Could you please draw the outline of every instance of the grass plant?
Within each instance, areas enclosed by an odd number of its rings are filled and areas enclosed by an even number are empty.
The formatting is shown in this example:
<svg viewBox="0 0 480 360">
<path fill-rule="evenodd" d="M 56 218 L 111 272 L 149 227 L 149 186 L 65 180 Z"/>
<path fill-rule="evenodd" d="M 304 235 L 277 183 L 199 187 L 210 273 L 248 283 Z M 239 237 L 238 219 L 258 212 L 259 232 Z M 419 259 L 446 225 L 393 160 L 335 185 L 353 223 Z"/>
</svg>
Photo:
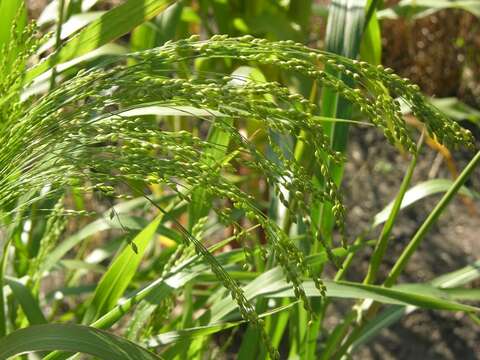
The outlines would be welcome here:
<svg viewBox="0 0 480 360">
<path fill-rule="evenodd" d="M 150 26 L 180 26 L 182 11 L 194 11 L 187 2 L 127 1 L 91 22 L 70 39 L 60 39 L 61 28 L 72 8 L 60 0 L 56 42 L 50 56 L 38 61 L 38 50 L 46 40 L 38 35 L 36 24 L 24 24 L 24 11 L 20 1 L 7 29 L 0 28 L 1 61 L 0 82 L 0 237 L 2 247 L 0 269 L 0 360 L 36 351 L 46 359 L 63 359 L 80 352 L 104 359 L 199 359 L 230 351 L 233 343 L 239 342 L 238 358 L 343 358 L 373 333 L 378 316 L 401 316 L 406 307 L 465 312 L 474 317 L 479 308 L 462 302 L 463 297 L 447 296 L 443 280 L 406 289 L 395 285 L 409 259 L 457 192 L 478 199 L 478 193 L 463 187 L 480 160 L 478 152 L 454 182 L 421 185 L 428 189 L 417 201 L 434 192 L 446 192 L 428 218 L 424 220 L 381 285 L 376 279 L 394 226 L 411 193 L 410 181 L 421 152 L 422 136 L 410 128 L 404 120 L 400 103 L 406 104 L 430 137 L 449 148 L 475 148 L 472 134 L 438 110 L 413 84 L 380 65 L 357 60 L 364 29 L 373 45 L 377 28 L 369 23 L 378 2 L 341 2 L 347 5 L 331 12 L 350 23 L 353 10 L 358 33 L 350 53 L 314 49 L 292 40 L 268 40 L 250 35 L 201 37 L 197 35 L 173 41 L 174 31 L 157 36 Z M 341 186 L 349 126 L 373 126 L 385 136 L 385 146 L 392 146 L 412 157 L 411 164 L 390 206 L 373 219 L 371 229 L 345 229 L 347 212 Z M 301 23 L 299 39 L 307 33 L 311 1 L 302 1 L 286 10 L 265 1 L 251 1 L 239 10 L 252 15 L 242 21 L 256 33 L 255 18 L 263 14 L 283 14 Z M 94 59 L 79 58 L 140 25 L 131 35 L 132 52 L 110 54 Z M 321 322 L 328 302 L 351 299 L 352 309 L 335 329 L 327 333 Z M 364 282 L 348 282 L 344 276 L 358 253 L 367 247 L 374 247 Z M 220 21 L 229 9 L 221 2 L 199 1 L 198 18 L 202 20 L 212 11 L 218 26 L 234 33 L 244 28 L 239 19 L 234 31 Z M 456 288 L 478 277 L 479 273 L 467 268 L 449 275 Z M 337 272 L 329 279 L 321 269 L 330 264 Z M 34 90 L 42 81 L 50 85 L 46 92 Z M 295 79 L 305 81 L 301 87 L 294 87 Z M 339 49 L 346 39 L 336 37 Z M 359 236 L 354 242 L 346 233 Z M 215 344 L 220 335 L 225 344 Z M 286 342 L 287 352 L 278 349 Z"/>
</svg>

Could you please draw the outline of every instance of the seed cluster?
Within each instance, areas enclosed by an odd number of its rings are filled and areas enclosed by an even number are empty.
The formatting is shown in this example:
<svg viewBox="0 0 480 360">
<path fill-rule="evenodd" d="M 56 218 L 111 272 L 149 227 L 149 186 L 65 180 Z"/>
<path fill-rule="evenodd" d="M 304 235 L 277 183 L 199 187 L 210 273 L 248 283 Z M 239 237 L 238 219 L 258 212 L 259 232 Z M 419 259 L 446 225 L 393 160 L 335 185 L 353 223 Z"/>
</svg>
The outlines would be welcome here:
<svg viewBox="0 0 480 360">
<path fill-rule="evenodd" d="M 292 286 L 296 297 L 302 300 L 306 310 L 313 313 L 302 285 L 302 275 L 313 277 L 318 290 L 324 295 L 325 288 L 320 279 L 306 264 L 303 254 L 285 232 L 263 212 L 257 200 L 232 181 L 230 176 L 242 166 L 264 178 L 284 205 L 294 211 L 311 232 L 311 239 L 317 238 L 310 221 L 310 204 L 314 201 L 331 203 L 338 227 L 343 227 L 345 212 L 340 193 L 331 177 L 330 166 L 344 159 L 330 148 L 330 140 L 315 116 L 319 108 L 300 95 L 294 94 L 278 83 L 245 81 L 238 85 L 235 76 L 199 72 L 187 76 L 180 66 L 201 57 L 210 59 L 229 58 L 249 63 L 276 66 L 284 70 L 299 72 L 334 90 L 341 96 L 353 103 L 370 121 L 383 131 L 388 141 L 413 152 L 415 148 L 413 137 L 402 118 L 398 96 L 408 103 L 417 117 L 424 122 L 429 132 L 441 142 L 448 145 L 471 144 L 471 134 L 446 118 L 426 102 L 416 86 L 384 69 L 308 48 L 290 41 L 271 42 L 250 37 L 232 38 L 217 35 L 209 40 L 200 41 L 195 37 L 130 55 L 137 63 L 132 66 L 119 65 L 107 69 L 99 68 L 83 71 L 33 103 L 2 101 L 0 105 L 0 138 L 4 141 L 0 158 L 0 207 L 13 209 L 11 213 L 21 211 L 41 197 L 51 195 L 68 185 L 87 191 L 98 190 L 107 196 L 122 198 L 131 196 L 132 192 L 119 190 L 154 184 L 165 184 L 183 200 L 190 201 L 189 193 L 196 188 L 205 189 L 211 199 L 220 199 L 264 229 L 270 248 Z M 125 111 L 152 105 L 165 109 L 177 109 L 195 121 L 210 123 L 228 133 L 231 139 L 224 162 L 208 154 L 218 146 L 189 131 L 169 131 L 160 123 L 149 118 L 130 116 Z M 254 324 L 261 324 L 255 309 L 236 282 L 232 280 L 198 238 L 203 228 L 202 223 L 194 228 L 193 235 L 185 233 L 186 246 L 190 246 L 210 264 L 212 270 L 236 301 L 242 317 Z M 324 185 L 321 189 L 314 184 L 308 170 L 291 156 L 286 156 L 272 134 L 296 136 L 302 131 L 314 135 L 305 138 L 319 168 Z M 226 118 L 233 119 L 233 124 L 250 120 L 258 121 L 277 160 L 269 157 Z M 0 96 L 19 86 L 20 73 L 13 79 L 0 79 Z M 215 209 L 225 222 L 234 222 L 228 210 Z M 262 335 L 273 358 L 276 354 L 263 330 Z M 17 202 L 26 191 L 40 194 Z M 184 109 L 191 108 L 204 110 L 202 116 Z M 334 254 L 323 244 L 332 260 Z M 47 184 L 51 185 L 47 191 L 39 192 Z M 336 71 L 340 76 L 335 76 L 325 68 Z M 290 196 L 286 197 L 281 189 L 287 190 Z"/>
</svg>

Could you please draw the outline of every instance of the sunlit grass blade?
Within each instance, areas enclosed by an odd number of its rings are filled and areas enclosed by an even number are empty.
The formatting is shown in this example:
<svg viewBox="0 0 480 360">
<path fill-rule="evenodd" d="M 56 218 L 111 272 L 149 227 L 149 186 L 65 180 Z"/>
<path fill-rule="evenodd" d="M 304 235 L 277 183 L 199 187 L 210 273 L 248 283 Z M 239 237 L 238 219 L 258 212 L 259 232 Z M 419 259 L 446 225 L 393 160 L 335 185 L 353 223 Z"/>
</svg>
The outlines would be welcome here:
<svg viewBox="0 0 480 360">
<path fill-rule="evenodd" d="M 472 264 L 467 266 L 463 268 L 437 277 L 430 282 L 433 285 L 440 288 L 448 288 L 460 286 L 468 283 L 480 277 L 480 259 Z"/>
<path fill-rule="evenodd" d="M 101 59 L 110 59 L 114 57 L 126 54 L 127 50 L 125 47 L 115 43 L 108 43 L 84 55 L 80 56 L 56 66 L 56 75 L 68 75 L 76 70 L 75 68 L 83 68 L 91 66 Z M 29 86 L 22 91 L 22 99 L 27 99 L 34 95 L 40 95 L 49 89 L 49 78 L 50 80 L 54 69 L 50 69 L 37 76 Z"/>
<path fill-rule="evenodd" d="M 368 299 L 387 304 L 415 305 L 415 306 L 427 309 L 439 309 L 453 311 L 479 311 L 478 308 L 471 306 L 433 296 L 428 296 L 413 292 L 409 292 L 378 286 L 342 281 L 330 281 L 324 280 L 327 290 L 327 297 L 354 299 Z M 290 285 L 286 282 L 280 268 L 275 268 L 258 277 L 244 287 L 245 294 L 249 300 L 261 295 L 270 298 L 275 298 L 294 297 L 294 292 Z M 233 300 L 226 298 L 212 305 L 212 321 L 217 321 L 223 318 L 232 312 L 236 307 Z M 322 297 L 312 281 L 307 281 L 303 283 L 306 294 L 310 297 Z"/>
<path fill-rule="evenodd" d="M 336 0 L 331 3 L 325 38 L 325 50 L 351 58 L 356 58 L 359 52 L 365 22 L 366 10 L 366 0 Z M 321 107 L 323 116 L 344 118 L 349 119 L 351 116 L 352 105 L 343 99 L 334 91 L 328 88 L 322 89 Z M 332 148 L 338 151 L 345 151 L 348 133 L 348 126 L 344 124 L 325 124 L 325 130 L 330 136 Z M 330 72 L 337 76 L 336 72 L 330 69 Z M 340 172 L 336 178 L 340 180 Z"/>
<path fill-rule="evenodd" d="M 369 285 L 344 281 L 325 281 L 329 297 L 353 299 L 368 299 L 387 304 L 391 304 L 412 305 L 424 309 L 429 309 L 453 311 L 475 312 L 479 312 L 480 308 L 473 306 L 464 304 L 437 296 L 433 295 L 431 292 L 421 288 L 421 284 L 418 286 L 412 286 L 407 290 L 402 290 L 402 287 L 386 288 L 381 286 Z M 294 297 L 293 290 L 290 289 L 266 294 L 267 297 Z M 306 292 L 310 296 L 320 296 L 316 290 L 313 282 L 307 282 L 304 284 Z M 274 287 L 273 285 L 270 290 Z"/>
<path fill-rule="evenodd" d="M 53 53 L 41 62 L 27 71 L 26 80 L 28 82 L 55 65 L 72 59 L 87 53 L 123 35 L 142 23 L 147 20 L 151 19 L 165 9 L 173 1 L 163 0 L 128 0 L 128 1 L 104 14 L 99 18 L 91 22 L 84 28 L 70 39 L 65 41 L 61 48 Z"/>
<path fill-rule="evenodd" d="M 415 204 L 416 203 L 421 200 L 432 195 L 447 192 L 453 183 L 453 180 L 443 179 L 434 179 L 422 182 L 414 186 L 407 191 L 402 201 L 401 209 L 404 209 Z M 380 212 L 375 215 L 372 227 L 375 227 L 386 221 L 389 214 L 393 206 L 393 200 Z M 473 199 L 480 199 L 480 195 L 479 193 L 464 186 L 459 189 L 459 194 L 466 196 Z"/>
<path fill-rule="evenodd" d="M 178 330 L 160 334 L 149 339 L 146 344 L 149 347 L 164 346 L 173 343 L 183 341 L 197 337 L 202 337 L 214 334 L 219 332 L 245 323 L 242 319 L 241 321 L 212 323 L 208 325 Z M 287 310 L 293 306 L 296 302 L 292 302 L 286 306 L 277 307 L 259 315 L 260 318 L 265 318 L 274 314 Z"/>
<path fill-rule="evenodd" d="M 379 21 L 377 17 L 377 11 L 376 9 L 379 2 L 378 0 L 368 0 L 368 9 L 366 17 L 368 22 L 366 25 L 360 48 L 360 53 L 361 59 L 370 63 L 370 64 L 377 65 L 381 64 L 382 52 L 382 46 L 381 29 Z"/>
<path fill-rule="evenodd" d="M 154 236 L 156 230 L 163 218 L 163 214 L 160 214 L 143 230 L 131 240 L 134 250 L 129 246 L 125 247 L 119 256 L 115 258 L 108 270 L 102 277 L 97 287 L 93 297 L 83 319 L 83 324 L 90 324 L 100 316 L 112 309 L 117 303 L 119 299 L 127 288 L 135 274 L 147 247 Z"/>
<path fill-rule="evenodd" d="M 99 358 L 103 360 L 157 360 L 161 359 L 160 357 L 134 343 L 112 334 L 108 332 L 85 326 L 69 324 L 46 324 L 44 325 L 37 325 L 18 330 L 0 339 L 0 358 L 3 359 L 32 352 L 58 350 L 70 352 L 78 352 L 91 355 Z"/>
</svg>

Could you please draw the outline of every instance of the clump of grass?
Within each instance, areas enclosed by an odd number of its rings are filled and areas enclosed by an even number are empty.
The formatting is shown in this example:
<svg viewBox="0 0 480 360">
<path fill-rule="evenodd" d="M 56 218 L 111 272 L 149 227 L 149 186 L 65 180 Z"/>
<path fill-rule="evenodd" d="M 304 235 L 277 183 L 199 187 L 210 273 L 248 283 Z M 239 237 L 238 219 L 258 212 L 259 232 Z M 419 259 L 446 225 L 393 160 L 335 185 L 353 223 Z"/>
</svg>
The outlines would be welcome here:
<svg viewBox="0 0 480 360">
<path fill-rule="evenodd" d="M 407 103 L 432 136 L 448 146 L 468 145 L 472 143 L 471 133 L 450 121 L 424 99 L 416 86 L 385 69 L 309 48 L 291 41 L 272 42 L 247 36 L 238 38 L 217 35 L 202 42 L 196 37 L 166 44 L 162 47 L 131 54 L 105 66 L 83 71 L 37 100 L 21 102 L 19 96 L 22 86 L 22 69 L 0 78 L 0 94 L 4 100 L 0 104 L 0 138 L 3 144 L 0 159 L 0 206 L 4 220 L 22 212 L 41 198 L 59 195 L 68 187 L 81 191 L 99 190 L 104 195 L 121 199 L 143 194 L 148 185 L 162 184 L 184 201 L 190 202 L 193 190 L 201 188 L 225 207 L 239 211 L 252 223 L 260 225 L 264 230 L 270 251 L 293 287 L 295 296 L 313 317 L 313 311 L 303 285 L 303 275 L 308 273 L 323 296 L 326 291 L 321 279 L 305 260 L 303 253 L 290 238 L 289 234 L 264 213 L 254 197 L 231 180 L 238 167 L 247 168 L 262 177 L 272 186 L 281 202 L 307 225 L 310 241 L 318 241 L 317 230 L 310 225 L 310 207 L 313 202 L 331 203 L 338 228 L 343 228 L 346 213 L 341 194 L 332 177 L 330 167 L 344 160 L 341 154 L 331 150 L 328 136 L 324 133 L 317 106 L 298 94 L 275 82 L 235 82 L 235 76 L 199 72 L 189 76 L 183 69 L 185 65 L 199 58 L 212 60 L 230 58 L 244 63 L 274 66 L 286 71 L 298 72 L 337 92 L 352 103 L 383 133 L 389 142 L 415 154 L 416 150 L 414 138 L 401 116 L 398 96 Z M 167 131 L 150 119 L 126 115 L 127 111 L 152 105 L 166 109 L 199 108 L 215 116 L 192 116 L 227 133 L 232 139 L 221 162 L 208 153 L 219 146 L 189 131 Z M 185 246 L 191 246 L 200 257 L 210 265 L 212 271 L 236 302 L 244 319 L 262 328 L 262 321 L 238 284 L 194 234 L 181 227 Z M 314 135 L 305 139 L 319 167 L 324 187 L 316 187 L 307 168 L 293 157 L 286 158 L 272 137 L 272 133 L 296 136 L 302 131 Z M 256 119 L 281 163 L 272 160 L 237 128 L 235 121 Z M 18 58 L 23 63 L 38 43 L 31 36 L 32 26 L 17 41 L 25 44 Z M 57 218 L 60 207 L 48 225 L 55 238 L 64 226 Z M 236 224 L 235 218 L 222 208 L 216 211 L 229 224 Z M 265 331 L 260 331 L 271 357 L 277 357 L 276 350 L 271 346 Z M 344 76 L 338 79 L 324 70 L 326 64 Z M 135 59 L 135 65 L 125 65 L 127 59 Z M 288 198 L 283 195 L 282 188 L 293 194 Z M 326 251 L 334 261 L 331 249 Z"/>
</svg>

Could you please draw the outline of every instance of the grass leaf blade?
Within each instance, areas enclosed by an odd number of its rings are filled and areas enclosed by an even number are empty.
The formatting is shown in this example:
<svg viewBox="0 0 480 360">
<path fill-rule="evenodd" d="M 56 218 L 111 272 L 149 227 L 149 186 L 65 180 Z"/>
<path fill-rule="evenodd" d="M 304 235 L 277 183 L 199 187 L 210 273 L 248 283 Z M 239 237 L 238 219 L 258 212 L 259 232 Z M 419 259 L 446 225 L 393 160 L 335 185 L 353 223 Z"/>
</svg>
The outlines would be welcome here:
<svg viewBox="0 0 480 360">
<path fill-rule="evenodd" d="M 37 351 L 41 351 L 60 350 L 70 352 L 79 352 L 95 356 L 105 360 L 157 360 L 161 358 L 134 343 L 120 337 L 101 330 L 85 326 L 69 324 L 48 324 L 44 325 L 37 325 L 15 331 L 7 336 L 0 339 L 0 358 L 5 359 L 14 356 Z"/>
</svg>

